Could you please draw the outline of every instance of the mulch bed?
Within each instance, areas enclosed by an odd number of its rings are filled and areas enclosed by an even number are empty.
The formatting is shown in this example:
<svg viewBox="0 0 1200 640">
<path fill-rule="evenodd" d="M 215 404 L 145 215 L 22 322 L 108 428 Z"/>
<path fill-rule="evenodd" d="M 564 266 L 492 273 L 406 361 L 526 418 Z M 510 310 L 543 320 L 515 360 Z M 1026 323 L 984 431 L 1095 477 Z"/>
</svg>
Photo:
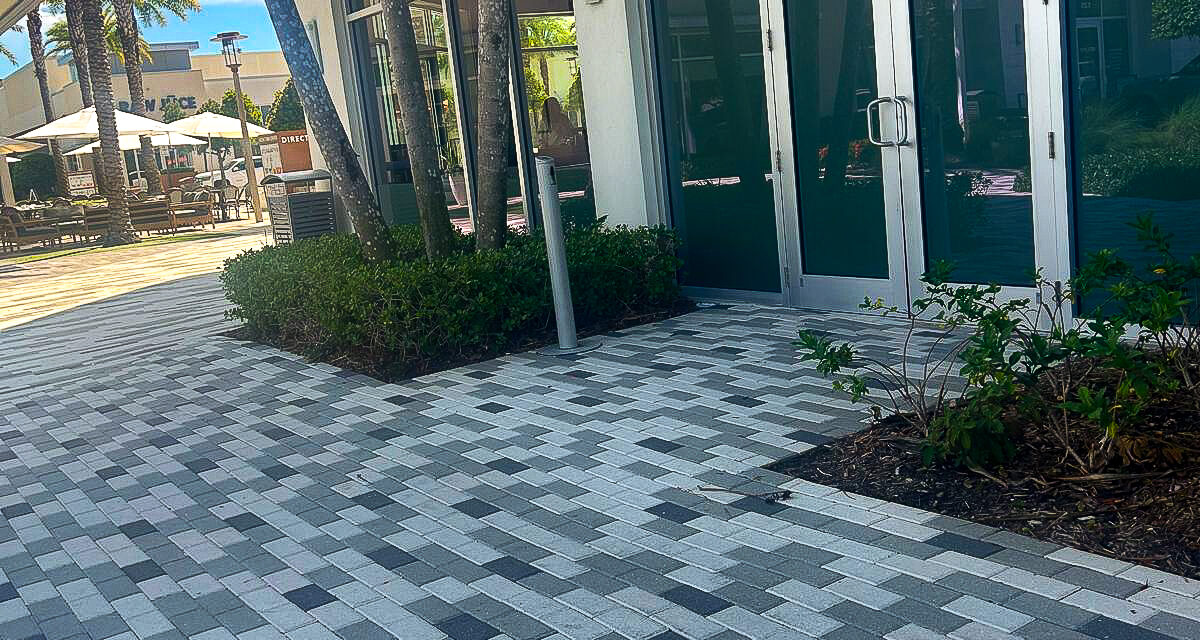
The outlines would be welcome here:
<svg viewBox="0 0 1200 640">
<path fill-rule="evenodd" d="M 384 382 L 400 382 L 416 377 L 469 365 L 504 356 L 508 353 L 488 353 L 468 354 L 453 360 L 425 362 L 418 368 L 400 370 L 381 359 L 378 354 L 364 352 L 360 353 L 342 353 L 334 357 L 320 360 L 343 369 L 366 375 Z M 656 313 L 627 316 L 614 321 L 588 327 L 578 327 L 579 339 L 599 335 L 603 335 L 640 325 L 657 322 L 697 310 L 695 302 L 681 298 L 673 308 Z M 280 340 L 264 340 L 252 335 L 242 326 L 220 334 L 236 340 L 260 343 L 292 353 L 303 353 L 303 345 Z M 542 348 L 558 343 L 552 319 L 537 338 L 529 340 L 510 353 L 518 353 Z"/>
<path fill-rule="evenodd" d="M 1190 455 L 1177 463 L 1116 468 L 1091 479 L 1063 478 L 1072 474 L 1062 463 L 1062 452 L 1023 424 L 1026 437 L 1019 437 L 1017 457 L 1005 468 L 990 472 L 994 479 L 969 470 L 941 466 L 923 467 L 919 431 L 902 418 L 893 415 L 862 432 L 847 436 L 769 466 L 772 470 L 848 491 L 964 519 L 1193 578 L 1200 578 L 1200 462 Z M 1166 434 L 1177 440 L 1181 435 L 1200 444 L 1200 418 L 1176 405 L 1171 411 L 1149 412 L 1142 434 Z"/>
</svg>

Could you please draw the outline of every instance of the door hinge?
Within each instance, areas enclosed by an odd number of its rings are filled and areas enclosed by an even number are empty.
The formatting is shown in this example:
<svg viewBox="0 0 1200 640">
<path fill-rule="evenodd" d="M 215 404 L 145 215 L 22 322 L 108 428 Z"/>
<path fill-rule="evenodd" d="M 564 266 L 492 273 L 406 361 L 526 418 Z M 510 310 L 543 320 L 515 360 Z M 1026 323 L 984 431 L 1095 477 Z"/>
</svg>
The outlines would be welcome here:
<svg viewBox="0 0 1200 640">
<path fill-rule="evenodd" d="M 773 30 L 769 28 L 766 31 L 766 42 L 768 51 L 773 51 Z"/>
<path fill-rule="evenodd" d="M 780 150 L 775 150 L 775 163 L 777 172 L 782 172 L 782 155 Z"/>
<path fill-rule="evenodd" d="M 1055 132 L 1048 132 L 1048 141 L 1049 159 L 1055 159 L 1057 154 L 1056 151 L 1056 136 Z"/>
</svg>

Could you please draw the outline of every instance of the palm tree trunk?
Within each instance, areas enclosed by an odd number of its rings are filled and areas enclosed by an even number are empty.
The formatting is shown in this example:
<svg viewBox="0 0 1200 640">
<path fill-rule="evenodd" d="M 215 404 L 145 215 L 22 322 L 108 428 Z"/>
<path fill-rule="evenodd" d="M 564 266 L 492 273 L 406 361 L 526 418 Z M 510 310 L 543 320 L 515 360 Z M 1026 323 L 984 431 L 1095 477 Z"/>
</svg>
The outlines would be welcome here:
<svg viewBox="0 0 1200 640">
<path fill-rule="evenodd" d="M 105 240 L 106 245 L 126 244 L 139 241 L 130 220 L 123 182 L 123 165 L 117 131 L 110 63 L 107 55 L 92 55 L 89 60 L 92 89 L 98 124 L 101 162 L 100 173 L 104 187 L 102 191 L 107 200 L 109 212 L 108 228 Z M 100 0 L 81 0 L 81 18 L 84 29 L 87 48 L 92 52 L 105 52 L 104 44 Z"/>
<path fill-rule="evenodd" d="M 386 37 L 389 43 L 392 71 L 392 87 L 400 108 L 405 142 L 413 176 L 416 200 L 426 252 L 429 259 L 434 260 L 448 254 L 452 246 L 453 232 L 446 204 L 437 142 L 420 72 L 420 66 L 408 0 L 383 0 L 382 7 Z"/>
<path fill-rule="evenodd" d="M 131 112 L 142 117 L 147 116 L 141 67 L 142 61 L 138 45 L 139 33 L 132 0 L 112 0 L 118 32 L 121 42 L 130 98 Z M 152 194 L 162 194 L 162 185 L 155 154 L 149 136 L 140 136 L 141 147 L 139 151 L 142 175 L 147 181 L 147 191 Z"/>
<path fill-rule="evenodd" d="M 65 0 L 65 12 L 71 44 L 72 55 L 74 59 L 82 102 L 84 108 L 93 106 L 93 97 L 90 76 L 90 64 L 85 35 L 85 28 L 81 21 L 83 0 Z M 103 47 L 98 51 L 104 51 Z"/>
<path fill-rule="evenodd" d="M 45 51 L 42 33 L 42 22 L 39 11 L 35 9 L 28 14 L 26 26 L 30 42 L 30 48 L 34 74 L 38 81 L 41 101 L 46 122 L 51 122 L 55 118 L 49 90 L 45 61 Z M 69 187 L 65 157 L 57 140 L 53 139 L 48 143 L 55 169 L 55 177 L 56 191 L 60 196 L 69 196 Z"/>
<path fill-rule="evenodd" d="M 511 47 L 510 26 L 511 3 L 507 0 L 479 0 L 478 103 L 476 224 L 475 231 L 477 249 L 485 250 L 502 248 L 506 239 L 507 227 L 507 188 L 508 150 L 511 139 L 509 96 L 509 71 Z"/>
<path fill-rule="evenodd" d="M 308 37 L 293 0 L 264 0 L 310 126 L 310 133 L 316 140 L 330 172 L 335 190 L 340 196 L 354 231 L 358 235 L 366 258 L 374 262 L 387 261 L 395 256 L 395 246 L 357 157 L 334 106 Z"/>
</svg>

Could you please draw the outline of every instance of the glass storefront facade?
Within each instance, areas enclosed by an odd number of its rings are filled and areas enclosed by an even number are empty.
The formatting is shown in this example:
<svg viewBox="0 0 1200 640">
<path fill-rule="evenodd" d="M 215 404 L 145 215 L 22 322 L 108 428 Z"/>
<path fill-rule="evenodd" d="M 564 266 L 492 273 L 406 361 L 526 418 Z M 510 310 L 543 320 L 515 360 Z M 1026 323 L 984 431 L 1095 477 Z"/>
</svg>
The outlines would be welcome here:
<svg viewBox="0 0 1200 640">
<path fill-rule="evenodd" d="M 805 307 L 854 310 L 865 297 L 902 305 L 922 294 L 921 276 L 937 262 L 951 264 L 953 282 L 1000 284 L 1006 296 L 1032 296 L 1033 273 L 1064 282 L 1091 253 L 1108 247 L 1138 261 L 1138 234 L 1128 224 L 1147 212 L 1172 236 L 1179 256 L 1200 252 L 1200 26 L 1183 4 L 1104 0 L 837 0 L 686 0 L 577 6 L 565 0 L 514 0 L 509 205 L 515 223 L 538 220 L 532 158 L 544 154 L 557 160 L 561 208 L 569 218 L 591 220 L 598 214 L 598 189 L 619 190 L 653 172 L 643 223 L 671 224 L 680 233 L 684 283 L 702 293 L 720 292 Z M 478 0 L 412 3 L 428 94 L 446 170 L 448 205 L 462 220 L 470 220 Z M 388 64 L 373 0 L 350 0 L 360 77 L 369 79 L 364 110 L 378 185 L 394 221 L 412 220 L 409 172 L 389 84 Z M 625 114 L 585 106 L 585 93 L 602 106 L 630 81 L 648 97 L 650 127 L 640 128 Z M 587 66 L 584 54 L 622 63 L 600 82 L 584 83 Z M 630 27 L 628 34 L 593 16 L 619 13 Z M 606 137 L 589 141 L 589 123 Z M 644 49 L 644 70 L 634 59 Z"/>
<path fill-rule="evenodd" d="M 522 225 L 537 214 L 532 160 L 535 155 L 548 155 L 556 159 L 563 216 L 583 223 L 596 217 L 589 170 L 586 124 L 572 5 L 570 1 L 515 1 L 516 19 L 513 24 L 514 58 L 522 61 L 513 67 L 513 115 L 508 124 L 509 150 L 508 201 L 510 225 Z M 477 0 L 415 1 L 410 6 L 425 90 L 440 151 L 447 204 L 452 218 L 463 229 L 471 229 L 472 159 L 477 127 L 478 7 Z M 393 224 L 416 223 L 417 213 L 401 117 L 391 85 L 391 63 L 378 0 L 350 0 L 347 5 L 362 99 L 363 118 L 376 188 L 385 217 Z"/>
</svg>

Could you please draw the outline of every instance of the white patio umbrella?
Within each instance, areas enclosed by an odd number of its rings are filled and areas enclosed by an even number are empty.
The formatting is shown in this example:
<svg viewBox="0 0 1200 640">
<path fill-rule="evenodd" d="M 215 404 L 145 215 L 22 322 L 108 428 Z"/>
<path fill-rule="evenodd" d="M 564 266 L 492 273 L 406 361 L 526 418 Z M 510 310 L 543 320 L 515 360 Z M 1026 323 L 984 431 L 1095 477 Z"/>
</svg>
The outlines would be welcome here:
<svg viewBox="0 0 1200 640">
<path fill-rule="evenodd" d="M 7 163 L 16 163 L 21 161 L 21 159 L 16 157 L 6 156 L 5 158 Z"/>
<path fill-rule="evenodd" d="M 209 112 L 202 112 L 176 121 L 172 123 L 176 131 L 189 135 L 207 138 L 211 150 L 211 138 L 242 139 L 241 124 L 238 119 L 220 114 Z M 247 121 L 247 130 L 251 138 L 270 134 L 275 132 Z M 205 161 L 207 170 L 208 153 L 205 153 Z"/>
<path fill-rule="evenodd" d="M 10 172 L 8 167 L 9 163 L 18 160 L 14 158 L 7 158 L 7 154 L 31 151 L 44 145 L 40 143 L 0 136 L 0 156 L 6 157 L 7 161 L 0 164 L 0 200 L 4 204 L 11 205 L 15 203 L 15 196 Z"/>
<path fill-rule="evenodd" d="M 98 124 L 94 107 L 88 107 L 76 112 L 62 117 L 19 136 L 22 140 L 53 139 L 70 139 L 74 138 L 91 139 L 99 137 Z M 116 122 L 119 135 L 152 135 L 162 133 L 180 133 L 180 131 L 168 124 L 119 110 L 116 110 Z"/>
<path fill-rule="evenodd" d="M 182 146 L 195 146 L 204 145 L 205 141 L 178 133 L 166 133 L 150 136 L 152 146 L 157 147 Z M 140 137 L 135 135 L 121 135 L 119 139 L 119 148 L 123 151 L 135 150 L 140 149 Z M 99 148 L 100 142 L 96 141 L 68 152 L 63 155 L 87 155 Z"/>
</svg>

